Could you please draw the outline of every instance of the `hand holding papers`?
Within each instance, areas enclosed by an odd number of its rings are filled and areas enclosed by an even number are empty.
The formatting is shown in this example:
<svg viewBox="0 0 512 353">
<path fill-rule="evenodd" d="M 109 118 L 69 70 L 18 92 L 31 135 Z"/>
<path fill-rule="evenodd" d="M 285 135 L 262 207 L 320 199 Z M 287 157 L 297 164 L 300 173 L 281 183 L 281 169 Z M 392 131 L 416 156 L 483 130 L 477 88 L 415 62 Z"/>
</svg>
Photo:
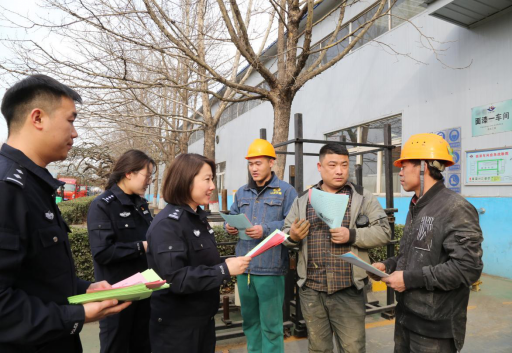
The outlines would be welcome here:
<svg viewBox="0 0 512 353">
<path fill-rule="evenodd" d="M 253 227 L 253 226 L 246 216 L 245 214 L 232 215 L 228 215 L 221 213 L 220 213 L 223 219 L 231 226 L 238 229 L 238 234 L 240 239 L 245 240 L 251 240 L 252 238 L 248 236 L 245 232 L 246 229 Z"/>
<path fill-rule="evenodd" d="M 167 288 L 170 286 L 163 280 L 151 269 L 141 272 L 113 285 L 111 289 L 101 289 L 93 290 L 88 293 L 74 296 L 68 298 L 68 302 L 71 304 L 82 304 L 110 299 L 116 299 L 119 301 L 132 301 L 145 299 L 151 296 L 153 291 Z"/>
<path fill-rule="evenodd" d="M 341 227 L 344 216 L 348 205 L 349 199 L 349 195 L 328 193 L 314 188 L 309 190 L 309 201 L 318 216 L 332 229 Z"/>
<path fill-rule="evenodd" d="M 339 257 L 343 260 L 348 262 L 367 271 L 368 272 L 372 273 L 381 278 L 386 277 L 390 276 L 389 275 L 379 270 L 361 259 L 358 256 L 351 252 L 342 255 L 336 256 Z"/>
<path fill-rule="evenodd" d="M 266 238 L 250 251 L 245 255 L 253 258 L 272 248 L 281 244 L 289 237 L 289 235 L 280 231 L 281 230 L 276 230 Z"/>
</svg>

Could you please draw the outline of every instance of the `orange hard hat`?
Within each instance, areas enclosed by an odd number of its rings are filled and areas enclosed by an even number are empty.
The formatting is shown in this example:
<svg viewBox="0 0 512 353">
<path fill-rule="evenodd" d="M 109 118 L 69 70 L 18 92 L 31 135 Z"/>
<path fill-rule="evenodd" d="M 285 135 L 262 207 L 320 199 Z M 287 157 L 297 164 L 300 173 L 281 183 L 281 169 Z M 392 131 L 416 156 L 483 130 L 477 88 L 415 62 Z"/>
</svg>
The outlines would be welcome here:
<svg viewBox="0 0 512 353">
<path fill-rule="evenodd" d="M 275 150 L 271 143 L 266 140 L 262 139 L 257 139 L 253 141 L 249 147 L 247 155 L 245 158 L 248 159 L 256 157 L 265 156 L 270 157 L 276 159 L 276 155 Z"/>
<path fill-rule="evenodd" d="M 453 160 L 453 151 L 447 141 L 438 135 L 430 133 L 424 133 L 411 136 L 407 142 L 402 147 L 400 158 L 393 162 L 395 167 L 402 167 L 402 162 L 406 160 L 432 160 L 443 161 L 445 166 L 449 167 L 455 164 Z"/>
</svg>

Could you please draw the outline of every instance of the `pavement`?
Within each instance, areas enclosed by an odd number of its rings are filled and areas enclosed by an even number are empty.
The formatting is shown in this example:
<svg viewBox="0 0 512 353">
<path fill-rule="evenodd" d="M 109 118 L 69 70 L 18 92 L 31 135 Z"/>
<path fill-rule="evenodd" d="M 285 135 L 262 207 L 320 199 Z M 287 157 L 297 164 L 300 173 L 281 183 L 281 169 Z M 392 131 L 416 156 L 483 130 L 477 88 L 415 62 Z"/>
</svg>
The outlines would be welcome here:
<svg viewBox="0 0 512 353">
<path fill-rule="evenodd" d="M 480 292 L 471 292 L 468 310 L 468 317 L 466 341 L 462 353 L 512 353 L 512 280 L 491 276 L 483 275 L 481 279 Z M 394 345 L 393 340 L 394 320 L 388 320 L 381 318 L 379 314 L 366 316 L 366 337 L 367 353 L 392 353 Z M 99 352 L 98 323 L 85 324 L 81 334 L 84 353 L 94 353 Z M 245 338 L 241 337 L 217 342 L 216 353 L 247 353 Z M 285 353 L 308 352 L 308 343 L 307 338 L 297 338 L 293 337 L 285 338 Z M 377 292 L 375 297 L 385 303 L 385 292 Z M 239 314 L 232 313 L 232 320 L 239 320 Z M 220 315 L 217 315 L 216 319 L 220 319 Z"/>
</svg>

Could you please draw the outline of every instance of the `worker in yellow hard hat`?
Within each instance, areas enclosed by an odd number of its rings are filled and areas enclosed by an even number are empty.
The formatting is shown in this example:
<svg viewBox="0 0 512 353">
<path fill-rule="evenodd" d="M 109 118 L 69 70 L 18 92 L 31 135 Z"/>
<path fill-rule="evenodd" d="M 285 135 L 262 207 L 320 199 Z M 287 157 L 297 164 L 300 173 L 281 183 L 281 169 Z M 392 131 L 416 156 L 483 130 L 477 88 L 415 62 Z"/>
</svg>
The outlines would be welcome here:
<svg viewBox="0 0 512 353">
<path fill-rule="evenodd" d="M 400 175 L 400 181 L 405 191 L 415 191 L 418 198 L 422 197 L 425 192 L 436 182 L 443 179 L 442 172 L 448 167 L 454 165 L 453 156 L 453 152 L 447 141 L 438 135 L 430 133 L 425 133 L 412 136 L 405 144 L 402 149 L 400 158 L 394 162 L 394 166 L 402 168 Z M 412 168 L 419 166 L 420 170 L 420 179 L 418 184 Z M 425 182 L 424 176 L 426 168 L 431 177 Z"/>
<path fill-rule="evenodd" d="M 232 215 L 244 214 L 253 226 L 245 229 L 237 228 L 226 224 L 226 229 L 229 234 L 240 236 L 236 248 L 236 254 L 245 255 L 273 232 L 282 228 L 286 217 L 297 194 L 292 186 L 278 178 L 272 170 L 276 157 L 276 153 L 271 143 L 262 139 L 256 139 L 250 145 L 246 157 L 251 177 L 249 183 L 239 188 L 235 195 L 230 211 Z M 243 322 L 243 330 L 247 340 L 248 352 L 284 353 L 283 320 L 282 310 L 284 299 L 285 276 L 289 267 L 288 250 L 283 246 L 277 246 L 254 258 L 248 270 L 244 274 L 237 276 Z"/>
<path fill-rule="evenodd" d="M 443 138 L 437 135 L 425 133 L 412 136 L 403 146 L 400 158 L 394 162 L 394 166 L 401 167 L 400 180 L 404 190 L 414 192 L 409 209 L 398 256 L 372 265 L 378 269 L 391 275 L 382 279 L 388 286 L 398 292 L 397 297 L 395 332 L 395 352 L 419 352 L 430 351 L 434 346 L 438 352 L 456 352 L 461 350 L 464 342 L 470 286 L 480 277 L 483 268 L 481 243 L 483 239 L 477 211 L 464 197 L 445 187 L 442 172 L 445 168 L 454 164 L 451 147 Z"/>
</svg>

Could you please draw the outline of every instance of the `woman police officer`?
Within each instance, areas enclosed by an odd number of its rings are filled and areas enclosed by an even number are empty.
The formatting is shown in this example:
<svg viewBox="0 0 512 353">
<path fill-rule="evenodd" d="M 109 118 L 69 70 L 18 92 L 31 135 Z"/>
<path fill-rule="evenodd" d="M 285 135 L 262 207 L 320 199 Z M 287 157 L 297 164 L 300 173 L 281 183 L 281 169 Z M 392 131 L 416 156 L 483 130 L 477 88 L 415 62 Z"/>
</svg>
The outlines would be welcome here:
<svg viewBox="0 0 512 353">
<path fill-rule="evenodd" d="M 106 191 L 93 201 L 89 210 L 87 222 L 89 238 L 94 262 L 95 280 L 106 280 L 110 283 L 114 284 L 137 273 L 147 269 L 146 250 L 147 246 L 146 233 L 152 220 L 147 201 L 141 197 L 152 180 L 152 174 L 155 167 L 155 162 L 143 152 L 138 150 L 129 150 L 120 157 L 115 164 L 107 185 Z M 150 352 L 149 333 L 148 329 L 150 304 L 148 299 L 140 301 L 133 302 L 131 306 L 119 315 L 110 316 L 100 321 L 100 338 L 101 352 L 122 352 Z"/>
<path fill-rule="evenodd" d="M 197 154 L 180 154 L 171 165 L 163 184 L 163 197 L 168 204 L 155 218 L 147 234 L 148 244 L 147 254 L 149 267 L 154 269 L 158 275 L 169 283 L 170 288 L 154 292 L 151 299 L 150 337 L 154 353 L 166 352 L 181 353 L 213 353 L 215 349 L 215 325 L 214 316 L 218 310 L 220 298 L 219 290 L 221 285 L 230 280 L 230 276 L 243 273 L 250 263 L 250 257 L 229 258 L 222 262 L 217 248 L 213 230 L 207 222 L 207 213 L 198 206 L 209 203 L 210 197 L 215 188 L 213 181 L 215 174 L 215 165 L 213 161 Z"/>
</svg>

